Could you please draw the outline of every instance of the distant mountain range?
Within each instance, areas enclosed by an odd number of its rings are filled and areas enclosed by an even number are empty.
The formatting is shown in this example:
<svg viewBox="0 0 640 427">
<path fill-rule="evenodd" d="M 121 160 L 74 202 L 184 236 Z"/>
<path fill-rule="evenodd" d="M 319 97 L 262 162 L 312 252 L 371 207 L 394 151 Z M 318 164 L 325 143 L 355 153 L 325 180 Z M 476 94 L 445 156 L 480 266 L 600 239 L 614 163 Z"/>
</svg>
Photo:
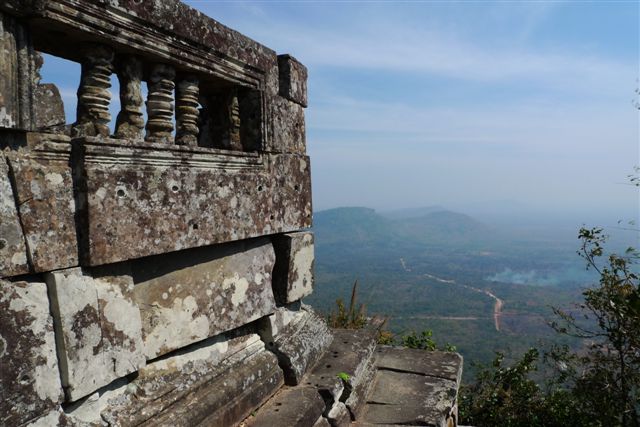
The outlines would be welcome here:
<svg viewBox="0 0 640 427">
<path fill-rule="evenodd" d="M 367 313 L 388 316 L 388 329 L 399 334 L 432 329 L 437 342 L 452 342 L 470 363 L 466 375 L 473 373 L 472 362 L 488 363 L 494 356 L 494 350 L 522 352 L 550 334 L 545 320 L 553 314 L 549 306 L 566 306 L 579 298 L 580 287 L 592 281 L 584 273 L 584 261 L 577 256 L 576 228 L 569 234 L 558 233 L 558 228 L 542 225 L 538 228 L 509 226 L 502 221 L 484 217 L 475 213 L 471 216 L 439 206 L 380 212 L 364 207 L 345 207 L 316 212 L 314 216 L 315 250 L 316 260 L 314 293 L 304 300 L 325 314 L 335 309 L 338 297 L 348 301 L 354 281 L 358 280 L 358 301 L 366 305 Z M 532 223 L 522 214 L 518 220 L 528 225 Z"/>
<path fill-rule="evenodd" d="M 345 207 L 316 212 L 314 216 L 314 228 L 319 239 L 318 244 L 325 245 L 339 244 L 344 245 L 388 245 L 394 243 L 409 244 L 413 243 L 428 246 L 448 247 L 452 245 L 462 245 L 466 246 L 493 241 L 500 237 L 500 233 L 492 227 L 486 225 L 465 214 L 447 210 L 441 207 L 434 207 L 400 210 L 383 213 L 379 213 L 372 209 L 361 207 Z"/>
</svg>

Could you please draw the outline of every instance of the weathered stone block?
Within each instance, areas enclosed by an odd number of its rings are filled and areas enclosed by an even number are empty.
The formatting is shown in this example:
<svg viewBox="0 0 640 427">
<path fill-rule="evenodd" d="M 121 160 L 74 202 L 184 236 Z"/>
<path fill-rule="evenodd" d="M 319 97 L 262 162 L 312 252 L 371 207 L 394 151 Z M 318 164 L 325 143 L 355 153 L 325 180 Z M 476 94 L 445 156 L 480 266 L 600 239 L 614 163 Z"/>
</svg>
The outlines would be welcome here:
<svg viewBox="0 0 640 427">
<path fill-rule="evenodd" d="M 202 345 L 198 345 L 157 361 L 141 371 L 138 377 L 126 386 L 128 391 L 101 403 L 102 396 L 94 407 L 101 410 L 100 417 L 111 425 L 130 425 L 153 426 L 163 425 L 184 426 L 202 425 L 223 427 L 236 425 L 277 391 L 283 385 L 283 375 L 273 354 L 264 350 L 264 345 L 256 335 L 249 334 L 240 337 L 216 340 Z"/>
<path fill-rule="evenodd" d="M 344 381 L 337 377 L 337 373 L 344 372 L 350 376 L 348 382 L 353 394 L 364 391 L 360 384 L 370 379 L 370 373 L 376 342 L 377 334 L 375 330 L 367 328 L 357 330 L 337 329 L 332 330 L 334 338 L 326 352 L 305 380 L 317 387 L 323 395 L 331 398 L 334 403 L 345 400 L 343 394 L 345 387 Z"/>
<path fill-rule="evenodd" d="M 279 389 L 283 383 L 282 371 L 279 369 L 276 358 L 272 353 L 264 351 L 232 367 L 205 387 L 195 391 L 168 411 L 141 425 L 148 427 L 159 425 L 169 425 L 183 427 L 187 427 L 195 425 L 203 425 L 215 427 L 224 427 L 237 424 L 263 403 Z"/>
<path fill-rule="evenodd" d="M 141 331 L 141 321 L 139 309 L 133 300 L 133 282 L 131 277 L 123 274 L 94 278 L 85 274 L 78 268 L 48 273 L 46 277 L 49 288 L 57 334 L 56 336 L 63 384 L 68 400 L 74 401 L 91 393 L 114 380 L 137 370 L 145 364 Z"/>
<path fill-rule="evenodd" d="M 297 301 L 286 306 L 277 307 L 272 314 L 261 319 L 259 323 L 259 332 L 262 338 L 266 342 L 271 342 L 291 323 L 295 323 L 303 320 L 308 314 L 307 310 L 302 308 L 301 301 Z"/>
<path fill-rule="evenodd" d="M 371 359 L 363 364 L 364 368 L 357 370 L 359 375 L 350 377 L 350 382 L 351 390 L 348 397 L 344 402 L 350 413 L 352 418 L 358 419 L 366 403 L 366 399 L 370 391 L 377 370 L 372 357 Z"/>
<path fill-rule="evenodd" d="M 343 402 L 336 402 L 330 409 L 327 413 L 326 417 L 329 423 L 333 427 L 348 427 L 351 423 L 351 417 L 349 411 L 346 406 Z"/>
<path fill-rule="evenodd" d="M 39 71 L 42 64 L 42 56 L 34 50 L 31 35 L 27 25 L 14 17 L 0 12 L 0 51 L 4 54 L 0 55 L 0 128 L 7 128 L 31 131 L 56 127 L 64 124 L 65 120 L 62 102 L 58 89 L 52 84 L 40 84 L 40 76 Z"/>
<path fill-rule="evenodd" d="M 278 304 L 289 304 L 313 293 L 314 244 L 313 233 L 309 232 L 298 232 L 279 235 L 273 237 L 273 242 L 276 253 L 276 262 L 273 281 L 274 295 Z"/>
<path fill-rule="evenodd" d="M 132 269 L 136 283 L 135 298 L 142 312 L 143 330 L 146 358 L 151 359 L 173 350 L 235 328 L 272 313 L 276 307 L 271 286 L 271 277 L 275 260 L 273 248 L 268 239 L 257 239 L 225 245 L 179 252 L 166 256 L 145 258 L 133 263 Z"/>
<path fill-rule="evenodd" d="M 289 155 L 269 156 L 256 153 L 234 153 L 211 149 L 161 144 L 138 144 L 112 140 L 108 142 L 91 139 L 75 141 L 83 167 L 79 180 L 83 210 L 82 242 L 87 264 L 97 265 L 161 253 L 301 229 L 309 226 L 311 221 L 311 198 L 309 160 L 306 156 Z"/>
<path fill-rule="evenodd" d="M 75 423 L 66 416 L 62 409 L 63 408 L 58 407 L 39 417 L 28 422 L 28 423 L 19 427 L 74 427 L 82 425 L 84 427 L 88 427 L 90 426 Z"/>
<path fill-rule="evenodd" d="M 325 417 L 321 416 L 322 417 L 319 417 L 313 425 L 313 427 L 331 427 L 331 426 L 328 421 Z"/>
<path fill-rule="evenodd" d="M 307 77 L 308 75 L 307 68 L 293 57 L 287 54 L 282 55 L 278 55 L 279 83 L 279 91 L 280 95 L 290 100 L 299 104 L 304 107 L 307 107 Z"/>
<path fill-rule="evenodd" d="M 41 134 L 29 134 L 28 139 L 29 147 L 6 152 L 13 175 L 14 190 L 17 197 L 18 209 L 33 269 L 38 273 L 78 265 L 78 256 L 75 223 L 75 204 L 71 169 L 69 163 L 71 148 L 66 137 Z"/>
<path fill-rule="evenodd" d="M 275 188 L 273 192 L 273 205 L 271 213 L 273 216 L 274 232 L 280 232 L 297 231 L 301 229 L 312 227 L 312 202 L 311 179 L 310 160 L 308 156 L 290 155 L 276 155 L 271 158 L 273 165 L 273 177 L 275 181 Z"/>
<path fill-rule="evenodd" d="M 45 414 L 62 401 L 63 395 L 58 370 L 53 325 L 49 311 L 46 284 L 34 282 L 13 282 L 0 281 L 0 396 L 0 425 L 18 425 Z"/>
<path fill-rule="evenodd" d="M 279 96 L 270 98 L 269 111 L 270 117 L 271 139 L 266 149 L 271 152 L 304 154 L 306 151 L 306 134 L 304 108 L 300 105 Z"/>
<path fill-rule="evenodd" d="M 206 390 L 210 383 L 216 384 L 217 379 L 235 371 L 234 366 L 241 364 L 264 351 L 264 345 L 256 334 L 247 333 L 242 335 L 234 336 L 220 335 L 180 350 L 167 357 L 159 359 L 141 369 L 137 378 L 130 383 L 113 390 L 100 390 L 99 395 L 74 409 L 70 416 L 81 416 L 87 420 L 104 420 L 113 425 L 137 425 L 153 419 L 164 412 L 183 405 L 182 400 L 188 399 L 191 393 L 202 388 Z"/>
<path fill-rule="evenodd" d="M 26 130 L 33 130 L 31 110 L 33 99 L 33 89 L 36 83 L 35 60 L 36 55 L 31 44 L 30 36 L 25 25 L 13 16 L 0 12 L 0 58 L 0 128 L 6 128 Z"/>
<path fill-rule="evenodd" d="M 9 177 L 8 167 L 5 158 L 0 153 L 0 277 L 5 277 L 27 273 L 29 270 L 25 242 L 18 216 L 13 193 Z"/>
<path fill-rule="evenodd" d="M 35 129 L 42 130 L 50 129 L 55 130 L 65 125 L 66 119 L 62 99 L 59 90 L 54 84 L 49 83 L 47 84 L 40 84 L 35 87 L 34 100 L 34 125 Z"/>
<path fill-rule="evenodd" d="M 334 337 L 322 317 L 318 316 L 309 306 L 303 306 L 303 315 L 298 317 L 275 335 L 267 330 L 262 329 L 263 338 L 267 343 L 267 347 L 277 355 L 284 372 L 287 385 L 297 385 L 310 367 L 315 365 L 329 346 Z"/>
</svg>

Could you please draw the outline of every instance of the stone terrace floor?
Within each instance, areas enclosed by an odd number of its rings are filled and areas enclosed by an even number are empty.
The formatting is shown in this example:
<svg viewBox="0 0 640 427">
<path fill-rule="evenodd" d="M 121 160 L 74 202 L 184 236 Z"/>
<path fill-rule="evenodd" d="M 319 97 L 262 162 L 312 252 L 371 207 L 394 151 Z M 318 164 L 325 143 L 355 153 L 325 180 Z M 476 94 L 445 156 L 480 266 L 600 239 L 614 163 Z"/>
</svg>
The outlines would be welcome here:
<svg viewBox="0 0 640 427">
<path fill-rule="evenodd" d="M 302 427 L 411 425 L 451 427 L 457 425 L 457 398 L 462 372 L 462 358 L 458 353 L 419 350 L 388 346 L 376 346 L 376 332 L 367 328 L 359 330 L 334 330 L 335 337 L 330 347 L 316 365 L 297 386 L 286 386 L 241 424 L 246 427 L 298 426 Z"/>
</svg>

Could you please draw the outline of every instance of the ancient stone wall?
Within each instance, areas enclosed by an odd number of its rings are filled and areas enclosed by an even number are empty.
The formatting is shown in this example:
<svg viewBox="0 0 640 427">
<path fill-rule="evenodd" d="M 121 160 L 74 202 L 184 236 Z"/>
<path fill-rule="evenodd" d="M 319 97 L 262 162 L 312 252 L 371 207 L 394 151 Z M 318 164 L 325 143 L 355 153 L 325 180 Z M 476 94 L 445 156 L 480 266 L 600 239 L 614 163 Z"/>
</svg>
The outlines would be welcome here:
<svg viewBox="0 0 640 427">
<path fill-rule="evenodd" d="M 308 230 L 312 221 L 310 163 L 305 144 L 304 109 L 307 105 L 306 68 L 289 55 L 280 55 L 175 0 L 0 0 L 0 229 L 0 426 L 98 425 L 234 425 L 286 384 L 296 385 L 333 339 L 324 322 L 300 300 L 313 291 L 313 236 Z M 54 84 L 40 82 L 41 51 L 79 63 L 76 121 L 67 125 L 60 93 Z M 109 107 L 116 97 L 120 98 L 121 111 L 112 118 Z M 111 93 L 111 78 L 117 75 L 120 93 Z"/>
</svg>

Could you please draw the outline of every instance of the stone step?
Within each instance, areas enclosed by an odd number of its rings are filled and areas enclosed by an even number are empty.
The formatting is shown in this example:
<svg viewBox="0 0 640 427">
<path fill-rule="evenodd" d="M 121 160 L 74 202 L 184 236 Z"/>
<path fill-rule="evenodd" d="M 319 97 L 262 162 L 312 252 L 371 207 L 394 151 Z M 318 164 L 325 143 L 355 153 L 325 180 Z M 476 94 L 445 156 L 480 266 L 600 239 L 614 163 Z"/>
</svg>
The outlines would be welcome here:
<svg viewBox="0 0 640 427">
<path fill-rule="evenodd" d="M 376 370 L 372 387 L 361 414 L 358 418 L 356 425 L 363 427 L 373 425 L 422 425 L 442 427 L 457 426 L 457 398 L 462 372 L 462 358 L 458 353 L 435 351 L 428 351 L 386 346 L 380 346 L 375 353 Z"/>
</svg>

